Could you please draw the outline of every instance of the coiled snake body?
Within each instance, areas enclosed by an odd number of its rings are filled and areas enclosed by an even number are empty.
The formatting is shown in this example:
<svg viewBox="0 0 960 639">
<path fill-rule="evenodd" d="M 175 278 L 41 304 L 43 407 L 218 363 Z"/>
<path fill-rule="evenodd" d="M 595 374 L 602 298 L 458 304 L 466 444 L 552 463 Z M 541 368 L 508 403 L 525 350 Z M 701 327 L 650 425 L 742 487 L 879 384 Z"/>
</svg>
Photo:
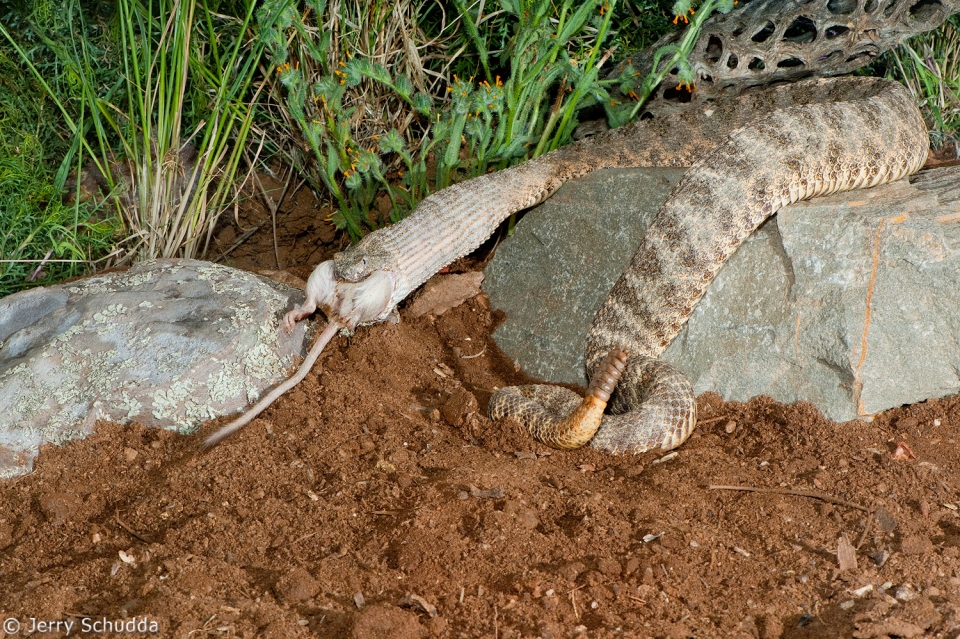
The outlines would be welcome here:
<svg viewBox="0 0 960 639">
<path fill-rule="evenodd" d="M 382 320 L 404 297 L 448 263 L 478 247 L 508 215 L 543 201 L 567 180 L 604 167 L 692 166 L 649 226 L 644 241 L 596 315 L 586 349 L 586 369 L 593 379 L 586 399 L 559 387 L 539 386 L 500 389 L 490 400 L 490 417 L 516 416 L 540 441 L 564 448 L 586 444 L 611 452 L 640 452 L 656 447 L 671 449 L 688 437 L 696 422 L 696 405 L 690 384 L 680 372 L 657 359 L 677 334 L 721 266 L 756 227 L 784 205 L 806 198 L 893 181 L 919 170 L 927 155 L 927 130 L 911 97 L 901 85 L 872 77 L 809 81 L 745 94 L 733 99 L 711 102 L 676 118 L 648 120 L 586 139 L 517 166 L 451 186 L 427 198 L 409 218 L 376 233 L 335 257 L 335 287 L 360 282 L 374 274 L 389 277 L 393 289 L 387 309 L 373 320 Z M 615 386 L 607 415 L 602 415 L 609 394 Z"/>
</svg>

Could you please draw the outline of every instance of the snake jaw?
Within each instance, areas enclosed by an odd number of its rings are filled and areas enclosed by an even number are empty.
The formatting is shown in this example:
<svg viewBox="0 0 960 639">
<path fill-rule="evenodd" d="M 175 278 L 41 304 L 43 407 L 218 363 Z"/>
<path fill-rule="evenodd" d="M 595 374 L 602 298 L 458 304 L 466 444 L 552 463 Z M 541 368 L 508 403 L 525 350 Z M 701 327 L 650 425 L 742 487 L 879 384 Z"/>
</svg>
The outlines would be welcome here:
<svg viewBox="0 0 960 639">
<path fill-rule="evenodd" d="M 319 308 L 328 318 L 340 320 L 351 332 L 359 324 L 382 321 L 388 318 L 392 310 L 391 302 L 395 286 L 395 278 L 391 273 L 384 271 L 375 271 L 359 282 L 344 281 L 338 278 L 334 261 L 330 260 L 322 263 L 316 267 L 309 277 L 306 288 L 306 299 L 302 305 L 286 314 L 283 320 L 283 326 L 288 332 L 292 331 L 297 321 L 309 316 Z"/>
</svg>

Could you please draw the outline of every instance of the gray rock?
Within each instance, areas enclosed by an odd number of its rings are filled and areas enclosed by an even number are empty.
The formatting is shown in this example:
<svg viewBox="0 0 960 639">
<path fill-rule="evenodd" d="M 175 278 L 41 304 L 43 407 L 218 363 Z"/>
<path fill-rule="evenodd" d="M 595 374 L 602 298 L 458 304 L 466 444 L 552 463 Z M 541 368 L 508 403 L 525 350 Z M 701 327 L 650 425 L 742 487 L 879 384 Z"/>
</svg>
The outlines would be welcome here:
<svg viewBox="0 0 960 639">
<path fill-rule="evenodd" d="M 662 356 L 688 374 L 697 393 L 711 390 L 738 402 L 763 394 L 784 402 L 811 401 L 830 419 L 841 421 L 960 391 L 960 212 L 960 167 L 930 170 L 911 179 L 869 190 L 836 195 L 788 206 L 751 236 L 718 275 L 685 328 Z M 644 228 L 667 193 L 662 181 L 675 183 L 683 171 L 669 169 L 600 171 L 561 188 L 555 196 L 523 218 L 514 237 L 502 244 L 487 270 L 484 285 L 494 307 L 505 310 L 508 320 L 493 334 L 499 345 L 531 375 L 545 380 L 584 383 L 582 349 L 593 315 L 642 238 Z"/>
<path fill-rule="evenodd" d="M 135 266 L 124 272 L 106 274 L 55 286 L 30 290 L 0 299 L 0 455 L 0 478 L 28 473 L 41 443 L 63 443 L 89 434 L 98 418 L 127 424 L 132 421 L 189 433 L 205 420 L 241 410 L 284 377 L 304 347 L 305 327 L 302 323 L 289 335 L 278 326 L 285 311 L 302 302 L 304 293 L 245 271 L 193 260 L 160 260 Z"/>
</svg>

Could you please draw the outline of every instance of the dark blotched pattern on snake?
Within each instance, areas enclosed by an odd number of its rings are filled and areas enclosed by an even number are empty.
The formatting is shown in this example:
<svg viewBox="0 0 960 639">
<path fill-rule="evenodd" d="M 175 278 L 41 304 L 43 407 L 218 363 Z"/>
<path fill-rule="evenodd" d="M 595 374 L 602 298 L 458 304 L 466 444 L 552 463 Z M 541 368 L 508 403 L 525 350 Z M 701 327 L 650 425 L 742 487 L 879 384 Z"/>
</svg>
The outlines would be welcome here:
<svg viewBox="0 0 960 639">
<path fill-rule="evenodd" d="M 675 118 L 644 121 L 586 139 L 517 166 L 454 185 L 427 198 L 410 217 L 369 237 L 336 257 L 337 277 L 356 282 L 377 271 L 387 273 L 394 283 L 390 308 L 448 263 L 478 247 L 508 215 L 545 200 L 566 180 L 606 167 L 692 166 L 647 230 L 645 239 L 597 314 L 585 349 L 588 374 L 604 374 L 606 356 L 617 347 L 627 351 L 627 366 L 590 445 L 611 452 L 641 452 L 655 447 L 674 448 L 689 435 L 695 424 L 695 402 L 689 381 L 678 371 L 657 359 L 682 327 L 721 266 L 756 227 L 784 205 L 806 198 L 888 182 L 916 172 L 927 158 L 927 130 L 910 94 L 901 85 L 873 77 L 810 81 L 748 93 L 733 99 L 709 102 Z M 560 387 L 503 388 L 490 399 L 490 417 L 515 416 L 540 440 L 562 446 L 569 440 L 568 429 L 583 429 L 564 417 L 589 402 Z"/>
</svg>

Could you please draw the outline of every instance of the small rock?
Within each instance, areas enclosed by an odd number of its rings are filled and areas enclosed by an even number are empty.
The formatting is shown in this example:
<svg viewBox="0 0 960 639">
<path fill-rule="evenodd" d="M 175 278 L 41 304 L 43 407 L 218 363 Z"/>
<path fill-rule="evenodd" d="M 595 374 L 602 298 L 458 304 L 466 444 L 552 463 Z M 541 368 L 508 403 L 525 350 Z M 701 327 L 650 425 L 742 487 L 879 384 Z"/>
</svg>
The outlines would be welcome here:
<svg viewBox="0 0 960 639">
<path fill-rule="evenodd" d="M 482 490 L 471 484 L 468 487 L 471 496 L 478 499 L 486 498 L 489 499 L 502 499 L 505 494 L 503 487 L 498 487 Z"/>
<path fill-rule="evenodd" d="M 919 423 L 917 419 L 910 417 L 898 420 L 896 424 L 897 428 L 901 430 L 907 430 L 912 429 L 917 427 Z"/>
<path fill-rule="evenodd" d="M 582 562 L 576 561 L 567 564 L 558 571 L 563 578 L 570 582 L 575 582 L 578 576 L 586 570 L 586 566 Z"/>
<path fill-rule="evenodd" d="M 463 387 L 458 387 L 450 396 L 441 408 L 441 412 L 445 420 L 452 426 L 458 427 L 463 425 L 465 417 L 470 414 L 478 411 L 479 405 L 475 396 Z"/>
<path fill-rule="evenodd" d="M 74 513 L 81 503 L 77 496 L 70 493 L 61 492 L 59 493 L 43 495 L 39 500 L 39 507 L 49 523 L 56 525 L 61 525 L 70 521 L 73 517 Z"/>
<path fill-rule="evenodd" d="M 136 459 L 138 455 L 138 451 L 134 449 L 129 447 L 125 447 L 123 451 L 124 457 L 128 463 L 132 462 Z"/>
<path fill-rule="evenodd" d="M 521 526 L 522 526 L 528 530 L 535 530 L 540 524 L 540 519 L 537 515 L 537 511 L 532 508 L 525 508 L 517 513 L 517 521 L 519 521 Z"/>
<path fill-rule="evenodd" d="M 894 636 L 909 639 L 919 636 L 923 634 L 923 629 L 916 625 L 897 619 L 889 619 L 874 623 L 856 623 L 856 629 L 853 633 L 854 639 L 871 639 Z"/>
<path fill-rule="evenodd" d="M 621 564 L 616 560 L 612 558 L 601 558 L 598 563 L 598 570 L 605 575 L 612 578 L 619 577 L 622 572 Z"/>
<path fill-rule="evenodd" d="M 306 569 L 298 568 L 289 572 L 279 580 L 274 589 L 278 597 L 285 603 L 295 603 L 307 600 L 312 598 L 320 592 L 321 584 L 315 579 L 310 574 Z"/>
<path fill-rule="evenodd" d="M 438 614 L 437 608 L 421 596 L 414 594 L 407 594 L 399 601 L 399 605 L 402 607 L 416 608 L 427 614 L 432 618 L 437 616 Z"/>
<path fill-rule="evenodd" d="M 652 462 L 652 465 L 663 464 L 678 458 L 680 453 L 674 451 L 667 454 L 662 457 L 657 459 Z"/>
<path fill-rule="evenodd" d="M 878 567 L 882 567 L 890 557 L 890 553 L 885 549 L 881 549 L 870 553 L 868 555 L 874 562 Z"/>
<path fill-rule="evenodd" d="M 390 606 L 367 606 L 357 614 L 351 633 L 352 639 L 382 639 L 386 637 L 402 637 L 406 639 L 416 639 L 424 636 L 424 629 L 415 614 Z"/>
<path fill-rule="evenodd" d="M 443 275 L 437 275 L 432 278 L 424 285 L 423 290 L 409 306 L 408 312 L 414 317 L 419 317 L 427 314 L 438 316 L 480 293 L 480 286 L 484 278 L 483 272 L 478 271 L 459 274 Z"/>
<path fill-rule="evenodd" d="M 837 552 L 839 568 L 842 571 L 851 571 L 857 569 L 857 565 L 856 550 L 846 536 L 841 536 L 838 540 Z"/>
<path fill-rule="evenodd" d="M 898 526 L 898 523 L 895 517 L 883 507 L 878 507 L 874 514 L 883 531 L 888 534 L 894 532 Z"/>
<path fill-rule="evenodd" d="M 8 523 L 4 522 L 0 522 L 0 550 L 3 550 L 10 546 L 13 542 L 13 527 Z"/>
<path fill-rule="evenodd" d="M 532 530 L 539 526 L 539 519 L 535 510 L 521 504 L 514 500 L 509 500 L 505 505 L 504 512 L 515 517 L 519 524 L 526 529 Z"/>
<path fill-rule="evenodd" d="M 926 536 L 920 535 L 910 535 L 903 538 L 901 544 L 901 551 L 906 555 L 920 555 L 932 552 L 935 548 L 933 543 Z"/>
<path fill-rule="evenodd" d="M 366 602 L 362 592 L 358 591 L 353 595 L 353 599 L 355 604 L 358 609 L 363 608 Z"/>
<path fill-rule="evenodd" d="M 899 600 L 905 602 L 910 601 L 917 598 L 919 595 L 910 583 L 904 583 L 897 587 L 894 593 L 894 597 Z"/>
<path fill-rule="evenodd" d="M 725 427 L 725 431 L 727 434 L 731 434 L 736 431 L 737 425 L 737 421 L 731 420 L 726 423 Z"/>
</svg>

